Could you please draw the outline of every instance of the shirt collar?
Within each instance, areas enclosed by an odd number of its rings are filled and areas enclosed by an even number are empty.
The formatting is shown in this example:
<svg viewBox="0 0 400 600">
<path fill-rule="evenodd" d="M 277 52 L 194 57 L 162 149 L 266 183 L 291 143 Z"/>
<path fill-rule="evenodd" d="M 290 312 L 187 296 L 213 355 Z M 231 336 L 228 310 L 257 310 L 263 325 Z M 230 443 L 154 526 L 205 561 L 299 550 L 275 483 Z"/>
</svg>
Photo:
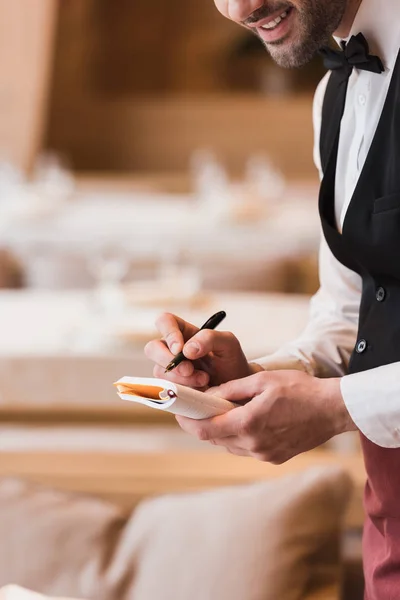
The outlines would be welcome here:
<svg viewBox="0 0 400 600">
<path fill-rule="evenodd" d="M 353 36 L 361 32 L 367 39 L 370 49 L 371 54 L 375 54 L 380 57 L 386 69 L 392 69 L 399 53 L 400 45 L 400 5 L 399 0 L 362 0 L 362 1 L 352 27 L 349 37 L 345 39 L 335 37 L 336 42 L 340 45 L 342 41 L 346 42 Z"/>
</svg>

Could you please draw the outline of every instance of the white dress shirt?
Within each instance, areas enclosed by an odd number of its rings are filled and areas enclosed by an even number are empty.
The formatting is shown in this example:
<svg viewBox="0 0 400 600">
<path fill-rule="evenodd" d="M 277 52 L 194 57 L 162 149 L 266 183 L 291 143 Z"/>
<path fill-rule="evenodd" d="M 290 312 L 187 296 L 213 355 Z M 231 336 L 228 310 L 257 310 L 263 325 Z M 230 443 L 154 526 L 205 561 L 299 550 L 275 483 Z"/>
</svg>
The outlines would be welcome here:
<svg viewBox="0 0 400 600">
<path fill-rule="evenodd" d="M 400 362 L 356 374 L 346 375 L 348 362 L 356 341 L 362 284 L 360 276 L 337 261 L 322 236 L 319 261 L 320 279 L 320 289 L 311 301 L 309 322 L 301 336 L 272 355 L 255 361 L 266 369 L 300 369 L 319 377 L 341 377 L 341 389 L 345 404 L 354 422 L 367 438 L 383 447 L 400 447 Z M 354 69 L 350 78 L 341 130 L 336 177 L 335 198 L 335 212 L 338 229 L 342 229 L 345 216 L 373 139 L 387 95 L 393 71 L 400 48 L 400 0 L 363 0 L 355 20 L 349 37 L 362 32 L 368 41 L 371 54 L 378 54 L 386 69 L 382 75 Z M 314 160 L 322 177 L 319 144 L 322 109 L 329 73 L 318 86 L 314 100 L 313 116 L 315 136 Z"/>
</svg>

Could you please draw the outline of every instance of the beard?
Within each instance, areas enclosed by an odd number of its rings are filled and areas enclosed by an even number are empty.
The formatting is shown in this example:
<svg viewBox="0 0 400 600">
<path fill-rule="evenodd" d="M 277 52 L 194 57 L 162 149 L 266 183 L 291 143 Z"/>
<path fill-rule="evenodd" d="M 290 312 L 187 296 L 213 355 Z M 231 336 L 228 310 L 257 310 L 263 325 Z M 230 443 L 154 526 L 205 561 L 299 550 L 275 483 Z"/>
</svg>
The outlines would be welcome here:
<svg viewBox="0 0 400 600">
<path fill-rule="evenodd" d="M 288 2 L 275 2 L 259 9 L 247 20 L 246 24 L 264 19 L 280 10 L 284 11 L 291 8 L 296 20 L 296 32 L 289 35 L 275 42 L 266 42 L 261 40 L 269 53 L 276 63 L 285 68 L 301 67 L 309 62 L 323 45 L 327 43 L 332 35 L 339 26 L 346 11 L 348 0 L 301 0 L 301 6 L 296 6 Z"/>
</svg>

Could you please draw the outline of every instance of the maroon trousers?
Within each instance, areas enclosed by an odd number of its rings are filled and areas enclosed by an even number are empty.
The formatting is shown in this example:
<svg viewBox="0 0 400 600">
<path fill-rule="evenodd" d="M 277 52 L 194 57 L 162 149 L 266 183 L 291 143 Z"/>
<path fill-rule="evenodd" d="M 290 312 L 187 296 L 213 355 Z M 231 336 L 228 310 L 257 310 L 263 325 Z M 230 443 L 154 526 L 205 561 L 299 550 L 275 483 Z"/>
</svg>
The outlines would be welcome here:
<svg viewBox="0 0 400 600">
<path fill-rule="evenodd" d="M 363 449 L 368 477 L 364 499 L 366 517 L 363 540 L 364 569 L 365 579 L 365 600 L 400 600 L 400 449 L 388 449 L 380 447 L 361 436 Z"/>
</svg>

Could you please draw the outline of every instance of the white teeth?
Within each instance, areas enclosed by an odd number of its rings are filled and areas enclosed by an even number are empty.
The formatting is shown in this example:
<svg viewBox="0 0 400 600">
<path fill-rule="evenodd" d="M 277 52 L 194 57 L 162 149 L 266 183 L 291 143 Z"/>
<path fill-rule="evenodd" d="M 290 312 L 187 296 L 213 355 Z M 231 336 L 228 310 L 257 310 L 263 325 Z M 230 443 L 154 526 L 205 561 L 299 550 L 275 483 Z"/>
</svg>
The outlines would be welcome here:
<svg viewBox="0 0 400 600">
<path fill-rule="evenodd" d="M 288 10 L 286 10 L 279 16 L 273 20 L 266 24 L 262 26 L 261 27 L 268 30 L 275 28 L 282 20 L 286 18 L 288 14 Z"/>
</svg>

